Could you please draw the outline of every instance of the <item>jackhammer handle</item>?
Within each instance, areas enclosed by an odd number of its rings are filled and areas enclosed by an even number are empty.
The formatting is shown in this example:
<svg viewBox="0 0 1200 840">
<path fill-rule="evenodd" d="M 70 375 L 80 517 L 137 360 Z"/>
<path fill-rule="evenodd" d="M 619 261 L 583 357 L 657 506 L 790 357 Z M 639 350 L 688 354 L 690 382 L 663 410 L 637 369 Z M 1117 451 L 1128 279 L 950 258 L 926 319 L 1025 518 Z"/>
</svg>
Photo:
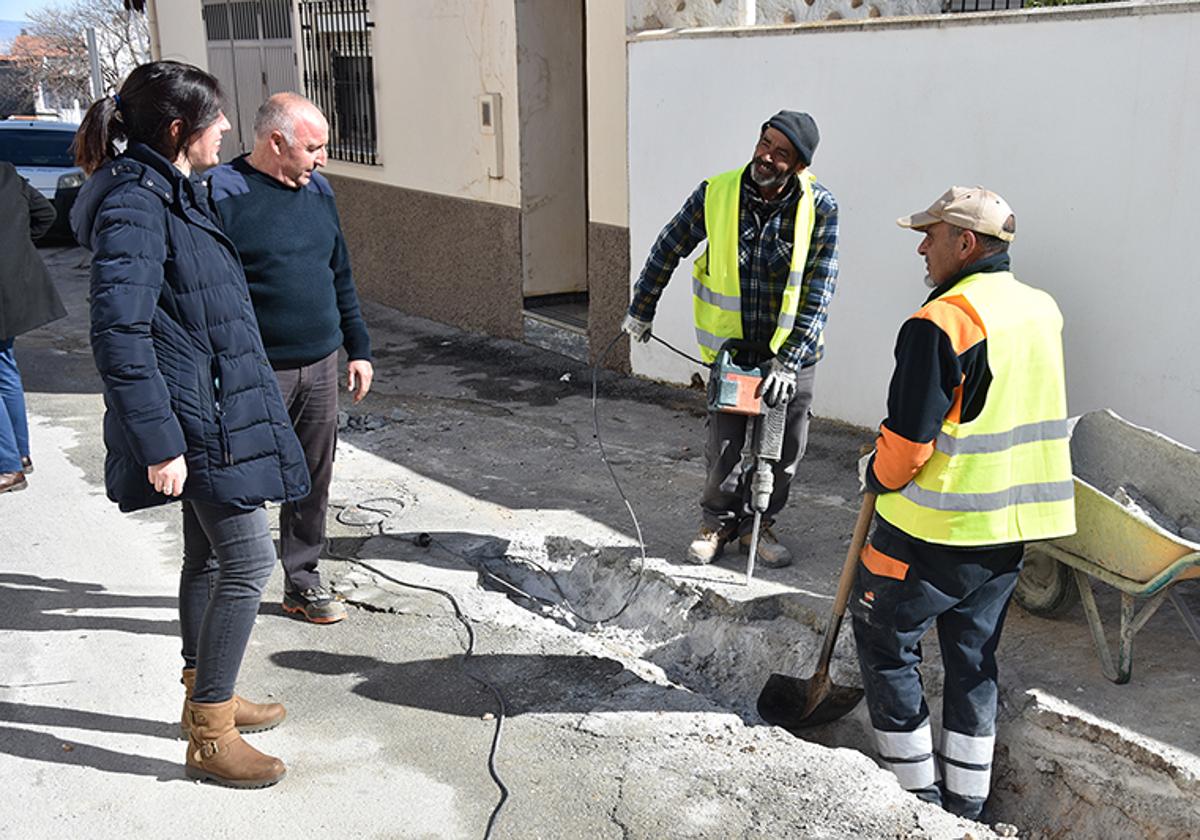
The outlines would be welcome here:
<svg viewBox="0 0 1200 840">
<path fill-rule="evenodd" d="M 827 678 L 829 664 L 855 577 L 858 559 L 865 544 L 868 529 L 875 510 L 876 494 L 867 491 L 864 495 L 847 554 L 841 573 L 832 613 L 825 635 L 819 658 L 814 673 L 814 680 Z"/>
</svg>

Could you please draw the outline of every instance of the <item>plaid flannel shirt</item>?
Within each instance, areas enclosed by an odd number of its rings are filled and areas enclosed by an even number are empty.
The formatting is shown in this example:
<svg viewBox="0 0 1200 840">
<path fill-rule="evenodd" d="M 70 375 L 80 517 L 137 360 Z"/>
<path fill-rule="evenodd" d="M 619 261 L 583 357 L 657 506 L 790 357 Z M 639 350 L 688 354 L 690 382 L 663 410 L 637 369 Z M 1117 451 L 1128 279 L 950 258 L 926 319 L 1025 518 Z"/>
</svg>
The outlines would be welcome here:
<svg viewBox="0 0 1200 840">
<path fill-rule="evenodd" d="M 785 191 L 772 202 L 763 201 L 747 170 L 743 172 L 739 206 L 739 232 L 738 257 L 741 286 L 743 338 L 767 344 L 775 330 L 790 269 L 793 250 L 796 205 L 801 193 L 797 179 L 792 179 Z M 835 291 L 838 269 L 837 246 L 838 228 L 836 199 L 822 184 L 813 183 L 815 220 L 804 271 L 806 293 L 800 302 L 794 327 L 777 356 L 789 369 L 817 363 L 823 354 L 818 341 L 826 323 L 828 307 Z M 653 321 L 658 300 L 681 259 L 691 254 L 698 244 L 707 238 L 704 211 L 707 181 L 702 182 L 656 239 L 635 288 L 629 314 L 643 321 Z"/>
</svg>

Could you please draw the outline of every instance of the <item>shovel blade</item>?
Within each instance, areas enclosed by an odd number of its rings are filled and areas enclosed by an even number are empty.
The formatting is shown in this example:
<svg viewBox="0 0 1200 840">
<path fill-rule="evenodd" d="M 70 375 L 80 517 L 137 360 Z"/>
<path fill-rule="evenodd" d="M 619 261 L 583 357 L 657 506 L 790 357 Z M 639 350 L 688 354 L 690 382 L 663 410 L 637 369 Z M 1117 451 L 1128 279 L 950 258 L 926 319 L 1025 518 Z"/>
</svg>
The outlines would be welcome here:
<svg viewBox="0 0 1200 840">
<path fill-rule="evenodd" d="M 859 688 L 838 686 L 827 680 L 812 679 L 806 680 L 774 672 L 769 678 L 760 693 L 757 703 L 757 709 L 761 717 L 769 723 L 788 730 L 794 734 L 798 731 L 829 723 L 849 713 L 863 697 L 864 691 Z"/>
</svg>

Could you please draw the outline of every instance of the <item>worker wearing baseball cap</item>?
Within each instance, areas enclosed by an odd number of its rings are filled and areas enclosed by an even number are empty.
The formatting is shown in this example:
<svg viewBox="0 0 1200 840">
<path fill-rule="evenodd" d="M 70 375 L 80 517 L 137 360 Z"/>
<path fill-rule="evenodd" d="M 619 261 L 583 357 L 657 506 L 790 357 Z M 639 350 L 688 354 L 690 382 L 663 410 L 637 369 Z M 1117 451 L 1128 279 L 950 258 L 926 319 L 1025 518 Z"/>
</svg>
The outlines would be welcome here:
<svg viewBox="0 0 1200 840">
<path fill-rule="evenodd" d="M 1069 535 L 1075 528 L 1062 347 L 1062 315 L 1049 294 L 1015 280 L 1007 251 L 1016 233 L 1015 215 L 1002 197 L 981 187 L 952 187 L 927 209 L 897 220 L 899 225 L 924 234 L 917 253 L 924 257 L 929 298 L 900 329 L 885 419 L 864 471 L 865 488 L 877 494 L 875 528 L 863 552 L 849 603 L 869 711 L 880 756 L 906 789 L 959 815 L 978 819 L 989 792 L 997 699 L 995 654 L 1005 614 L 1021 567 L 1024 543 Z M 941 737 L 935 749 L 919 675 L 920 639 L 936 622 L 945 671 Z"/>
<path fill-rule="evenodd" d="M 769 366 L 761 391 L 770 406 L 787 404 L 782 456 L 772 467 L 773 485 L 758 545 L 759 563 L 771 568 L 789 565 L 792 556 L 769 527 L 788 499 L 790 484 L 805 449 L 816 364 L 823 357 L 823 332 L 837 277 L 837 206 L 833 196 L 808 170 L 820 138 L 815 121 L 808 114 L 784 110 L 761 125 L 751 162 L 702 182 L 655 241 L 637 283 L 622 329 L 636 340 L 648 341 L 659 298 L 680 261 L 707 240 L 706 252 L 696 260 L 693 272 L 693 315 L 702 359 L 712 365 L 722 345 L 733 338 L 744 343 L 738 364 Z M 740 469 L 747 428 L 747 416 L 709 411 L 706 447 L 707 478 L 701 497 L 701 527 L 686 553 L 689 561 L 706 565 L 717 558 L 726 544 L 736 540 L 744 552 L 749 547 L 752 529 L 749 471 Z"/>
</svg>

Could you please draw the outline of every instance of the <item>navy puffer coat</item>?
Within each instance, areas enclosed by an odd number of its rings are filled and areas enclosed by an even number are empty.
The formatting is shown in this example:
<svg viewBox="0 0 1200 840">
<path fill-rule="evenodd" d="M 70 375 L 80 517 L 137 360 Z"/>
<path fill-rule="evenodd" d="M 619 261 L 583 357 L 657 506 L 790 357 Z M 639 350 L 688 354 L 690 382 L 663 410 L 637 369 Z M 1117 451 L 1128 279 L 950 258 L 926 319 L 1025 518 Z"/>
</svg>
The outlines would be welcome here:
<svg viewBox="0 0 1200 840">
<path fill-rule="evenodd" d="M 98 169 L 85 183 L 70 216 L 77 240 L 93 252 L 91 275 L 91 340 L 94 358 L 104 384 L 107 495 L 126 512 L 173 501 L 156 491 L 147 479 L 147 467 L 185 453 L 188 473 L 181 498 L 251 509 L 266 501 L 298 500 L 310 492 L 307 467 L 262 344 L 242 268 L 234 246 L 217 225 L 205 186 L 188 178 L 152 149 L 134 142 L 127 151 Z"/>
</svg>

